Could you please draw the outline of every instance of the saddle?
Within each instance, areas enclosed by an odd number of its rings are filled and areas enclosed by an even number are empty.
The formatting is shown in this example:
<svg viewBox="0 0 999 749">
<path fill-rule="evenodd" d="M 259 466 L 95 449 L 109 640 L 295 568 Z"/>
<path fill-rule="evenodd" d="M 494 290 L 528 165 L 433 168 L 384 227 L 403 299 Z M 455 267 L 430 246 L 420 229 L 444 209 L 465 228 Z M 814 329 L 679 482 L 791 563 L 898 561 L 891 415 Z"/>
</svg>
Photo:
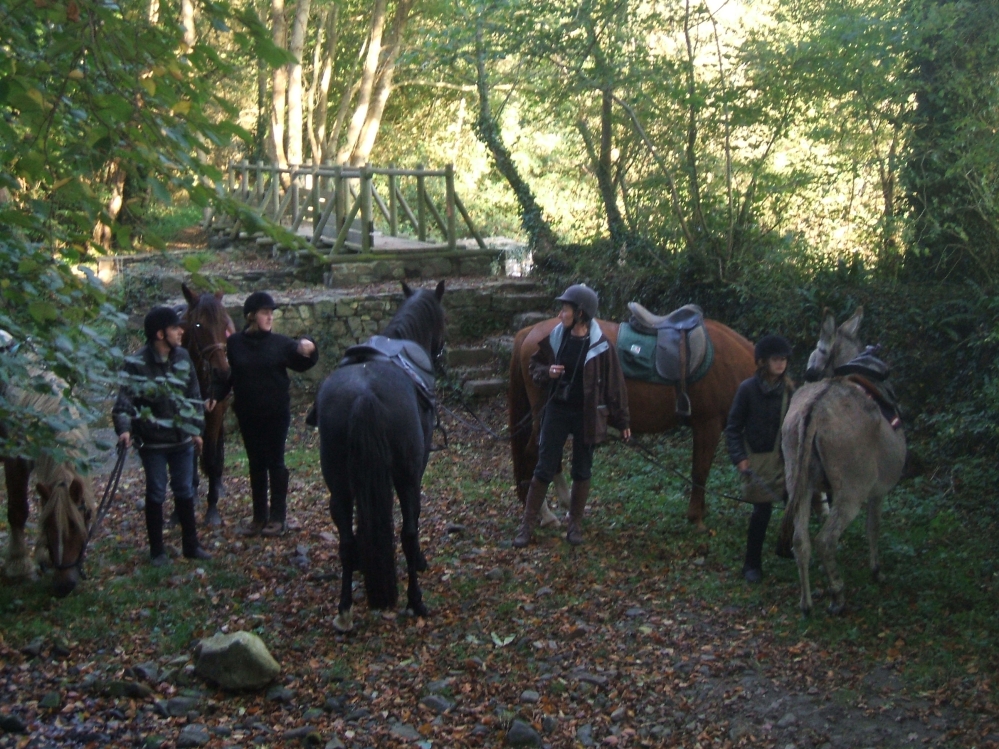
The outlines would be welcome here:
<svg viewBox="0 0 999 749">
<path fill-rule="evenodd" d="M 629 302 L 628 307 L 632 314 L 629 324 L 637 333 L 656 336 L 655 367 L 659 377 L 677 385 L 676 414 L 689 417 L 691 412 L 690 400 L 687 391 L 687 384 L 703 377 L 713 360 L 713 348 L 704 323 L 703 311 L 697 305 L 689 304 L 679 308 L 664 316 L 655 315 L 637 302 Z"/>
<path fill-rule="evenodd" d="M 436 410 L 435 383 L 435 375 L 430 357 L 420 345 L 413 341 L 401 339 L 391 339 L 384 336 L 376 335 L 364 342 L 350 347 L 346 350 L 339 366 L 346 366 L 371 361 L 388 361 L 398 366 L 413 380 L 419 396 L 431 410 Z"/>
<path fill-rule="evenodd" d="M 841 376 L 861 389 L 877 404 L 882 414 L 894 429 L 898 429 L 902 424 L 901 417 L 901 408 L 893 388 L 887 381 L 890 371 L 888 365 L 876 356 L 880 349 L 880 345 L 867 347 L 862 353 L 845 364 L 835 368 L 833 376 Z"/>
</svg>

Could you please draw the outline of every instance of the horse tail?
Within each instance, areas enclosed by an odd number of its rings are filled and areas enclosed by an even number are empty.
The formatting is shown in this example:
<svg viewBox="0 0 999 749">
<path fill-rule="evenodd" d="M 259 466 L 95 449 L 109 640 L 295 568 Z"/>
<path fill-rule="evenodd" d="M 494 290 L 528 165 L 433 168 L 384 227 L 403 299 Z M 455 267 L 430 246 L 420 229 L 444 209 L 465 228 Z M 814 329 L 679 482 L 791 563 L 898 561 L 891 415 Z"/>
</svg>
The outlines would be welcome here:
<svg viewBox="0 0 999 749">
<path fill-rule="evenodd" d="M 391 453 L 387 437 L 388 425 L 376 399 L 371 393 L 364 393 L 354 401 L 349 419 L 347 466 L 349 487 L 355 503 L 357 518 L 357 544 L 359 567 L 364 577 L 368 603 L 372 609 L 394 608 L 398 599 L 392 508 L 393 489 L 391 477 Z"/>
<path fill-rule="evenodd" d="M 518 495 L 523 502 L 526 498 L 526 486 L 521 486 L 522 480 L 529 474 L 526 455 L 533 429 L 531 407 L 528 392 L 521 368 L 521 354 L 524 341 L 530 329 L 524 329 L 517 334 L 514 341 L 510 363 L 508 399 L 509 429 L 514 478 Z"/>
<path fill-rule="evenodd" d="M 829 385 L 815 396 L 802 418 L 795 424 L 798 434 L 798 445 L 792 468 L 792 472 L 787 483 L 790 494 L 783 516 L 777 546 L 777 555 L 789 558 L 793 556 L 792 548 L 795 520 L 802 503 L 810 503 L 809 483 L 812 456 L 815 452 L 814 446 L 818 423 L 812 418 L 815 407 L 829 389 Z"/>
</svg>

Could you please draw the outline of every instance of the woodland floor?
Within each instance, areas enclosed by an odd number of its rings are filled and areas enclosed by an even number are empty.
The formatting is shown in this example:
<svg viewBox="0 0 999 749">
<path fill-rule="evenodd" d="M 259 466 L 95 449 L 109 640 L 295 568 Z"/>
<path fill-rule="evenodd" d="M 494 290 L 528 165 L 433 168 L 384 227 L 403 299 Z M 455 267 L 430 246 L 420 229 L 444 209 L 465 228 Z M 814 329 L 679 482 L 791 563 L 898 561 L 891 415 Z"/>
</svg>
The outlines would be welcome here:
<svg viewBox="0 0 999 749">
<path fill-rule="evenodd" d="M 572 549 L 555 530 L 540 532 L 526 551 L 510 547 L 519 512 L 506 446 L 445 416 L 450 448 L 433 454 L 425 483 L 421 538 L 431 568 L 420 577 L 431 617 L 417 620 L 402 612 L 370 613 L 356 583 L 356 632 L 342 636 L 333 630 L 340 576 L 336 538 L 318 465 L 317 437 L 298 417 L 289 442 L 290 511 L 303 528 L 276 539 L 241 539 L 235 524 L 250 513 L 245 461 L 237 439 L 231 443 L 223 528 L 201 534 L 216 559 L 198 566 L 181 559 L 161 570 L 149 566 L 141 511 L 143 479 L 136 459 L 129 460 L 119 496 L 89 556 L 89 578 L 66 600 L 50 598 L 45 580 L 0 589 L 0 729 L 0 747 L 223 746 L 427 747 L 504 746 L 514 718 L 532 724 L 546 746 L 821 747 L 999 746 L 993 647 L 977 654 L 971 644 L 934 672 L 920 624 L 897 626 L 882 606 L 907 592 L 876 586 L 849 558 L 865 559 L 858 532 L 840 558 L 848 570 L 848 613 L 834 621 L 822 611 L 803 623 L 798 614 L 795 565 L 767 553 L 765 582 L 751 587 L 739 578 L 747 508 L 717 497 L 710 497 L 707 535 L 686 524 L 684 488 L 617 443 L 598 451 L 584 546 Z M 190 657 L 198 638 L 238 630 L 258 632 L 284 670 L 275 687 L 262 693 L 227 694 L 193 678 Z M 689 459 L 689 437 L 683 431 L 652 444 L 685 473 Z M 478 406 L 484 422 L 501 431 L 506 407 L 502 396 Z M 721 458 L 711 483 L 720 492 L 735 487 Z"/>
</svg>

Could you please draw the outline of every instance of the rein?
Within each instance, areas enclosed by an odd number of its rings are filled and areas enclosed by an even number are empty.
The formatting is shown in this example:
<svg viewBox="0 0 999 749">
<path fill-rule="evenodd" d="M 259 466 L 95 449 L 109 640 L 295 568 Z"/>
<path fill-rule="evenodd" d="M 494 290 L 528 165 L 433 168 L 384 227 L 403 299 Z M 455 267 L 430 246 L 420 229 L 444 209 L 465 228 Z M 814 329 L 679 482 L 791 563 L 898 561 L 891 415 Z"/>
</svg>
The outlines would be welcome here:
<svg viewBox="0 0 999 749">
<path fill-rule="evenodd" d="M 118 458 L 106 484 L 104 493 L 89 527 L 82 548 L 75 561 L 70 564 L 56 563 L 52 564 L 56 570 L 63 571 L 78 567 L 82 577 L 84 571 L 83 567 L 90 542 L 96 535 L 99 529 L 99 525 L 116 493 L 127 455 L 127 449 L 119 442 L 116 448 Z"/>
</svg>

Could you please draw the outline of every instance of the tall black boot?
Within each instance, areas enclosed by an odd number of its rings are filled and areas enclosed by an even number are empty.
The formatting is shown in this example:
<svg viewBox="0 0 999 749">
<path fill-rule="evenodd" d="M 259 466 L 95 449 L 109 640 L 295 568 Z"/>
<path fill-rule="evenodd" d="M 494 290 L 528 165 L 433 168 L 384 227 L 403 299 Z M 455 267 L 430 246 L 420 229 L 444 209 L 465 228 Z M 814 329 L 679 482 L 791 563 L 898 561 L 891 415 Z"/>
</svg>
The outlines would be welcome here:
<svg viewBox="0 0 999 749">
<path fill-rule="evenodd" d="M 524 514 L 513 543 L 514 548 L 522 548 L 527 546 L 531 540 L 534 527 L 537 523 L 541 505 L 544 501 L 547 490 L 548 484 L 540 481 L 536 478 L 532 478 L 530 486 L 525 503 Z"/>
<path fill-rule="evenodd" d="M 748 582 L 759 582 L 762 577 L 762 551 L 767 529 L 772 512 L 772 503 L 767 503 L 755 504 L 750 520 L 747 538 L 746 554 L 742 574 Z"/>
<path fill-rule="evenodd" d="M 154 566 L 162 566 L 168 563 L 169 559 L 165 553 L 163 535 L 164 522 L 162 505 L 146 500 L 144 509 L 147 534 L 150 550 L 150 558 Z"/>
<path fill-rule="evenodd" d="M 288 469 L 282 465 L 270 470 L 270 509 L 268 522 L 260 535 L 269 536 L 275 536 L 282 535 L 286 529 L 287 497 L 290 475 Z"/>
<path fill-rule="evenodd" d="M 266 525 L 268 518 L 268 503 L 267 499 L 268 483 L 268 473 L 266 468 L 261 469 L 251 468 L 250 473 L 250 479 L 253 513 L 252 523 L 239 529 L 241 534 L 247 536 L 254 536 L 259 535 Z"/>
<path fill-rule="evenodd" d="M 176 506 L 182 532 L 182 548 L 184 557 L 191 559 L 211 559 L 211 555 L 200 546 L 197 535 L 196 521 L 193 498 L 175 499 Z"/>
<path fill-rule="evenodd" d="M 582 520 L 585 507 L 590 489 L 590 480 L 583 481 L 573 481 L 570 490 L 570 505 L 569 520 L 566 538 L 568 543 L 575 546 L 583 543 Z"/>
</svg>

